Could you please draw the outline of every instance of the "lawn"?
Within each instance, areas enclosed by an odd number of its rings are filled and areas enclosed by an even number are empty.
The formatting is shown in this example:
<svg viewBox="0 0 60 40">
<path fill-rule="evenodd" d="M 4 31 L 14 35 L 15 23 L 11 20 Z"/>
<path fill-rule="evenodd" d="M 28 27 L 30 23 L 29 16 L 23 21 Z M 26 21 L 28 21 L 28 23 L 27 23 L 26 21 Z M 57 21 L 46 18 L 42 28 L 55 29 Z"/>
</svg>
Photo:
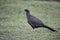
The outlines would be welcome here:
<svg viewBox="0 0 60 40">
<path fill-rule="evenodd" d="M 13 0 L 1 0 L 0 3 L 0 40 L 60 40 L 60 3 L 59 2 L 55 2 L 41 1 L 27 1 Z M 34 30 L 33 30 L 29 24 L 27 22 L 26 15 L 24 11 L 25 8 L 26 10 L 26 8 L 30 10 L 31 15 L 35 16 L 44 22 L 44 24 L 48 25 L 49 27 L 53 28 L 59 32 L 53 32 L 45 28 L 38 28 Z"/>
</svg>

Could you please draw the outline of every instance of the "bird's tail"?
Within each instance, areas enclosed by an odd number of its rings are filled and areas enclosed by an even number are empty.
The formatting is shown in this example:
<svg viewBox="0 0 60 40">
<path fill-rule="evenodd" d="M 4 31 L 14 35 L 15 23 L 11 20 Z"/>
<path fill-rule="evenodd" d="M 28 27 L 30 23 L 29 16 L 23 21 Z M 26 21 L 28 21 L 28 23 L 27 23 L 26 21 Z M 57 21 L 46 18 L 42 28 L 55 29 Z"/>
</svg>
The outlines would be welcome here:
<svg viewBox="0 0 60 40">
<path fill-rule="evenodd" d="M 48 27 L 49 26 L 44 25 L 44 27 L 54 32 L 58 32 L 52 28 Z"/>
</svg>

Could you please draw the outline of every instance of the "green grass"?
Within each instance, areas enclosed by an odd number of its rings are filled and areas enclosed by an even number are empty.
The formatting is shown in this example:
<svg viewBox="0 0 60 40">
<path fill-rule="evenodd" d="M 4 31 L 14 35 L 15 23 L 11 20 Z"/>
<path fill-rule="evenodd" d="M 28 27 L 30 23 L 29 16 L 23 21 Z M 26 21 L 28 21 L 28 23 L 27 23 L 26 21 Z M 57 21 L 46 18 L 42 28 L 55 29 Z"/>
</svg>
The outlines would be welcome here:
<svg viewBox="0 0 60 40">
<path fill-rule="evenodd" d="M 46 1 L 48 2 L 44 1 L 26 1 L 12 0 L 4 0 L 6 1 L 2 0 L 0 2 L 0 40 L 60 40 L 60 3 L 56 2 L 50 2 Z M 44 28 L 40 28 L 33 30 L 29 24 L 27 22 L 26 15 L 24 11 L 25 8 L 28 8 L 30 10 L 31 14 L 32 15 L 33 15 L 42 20 L 44 23 L 52 28 L 56 29 L 58 32 L 52 32 L 49 30 Z"/>
</svg>

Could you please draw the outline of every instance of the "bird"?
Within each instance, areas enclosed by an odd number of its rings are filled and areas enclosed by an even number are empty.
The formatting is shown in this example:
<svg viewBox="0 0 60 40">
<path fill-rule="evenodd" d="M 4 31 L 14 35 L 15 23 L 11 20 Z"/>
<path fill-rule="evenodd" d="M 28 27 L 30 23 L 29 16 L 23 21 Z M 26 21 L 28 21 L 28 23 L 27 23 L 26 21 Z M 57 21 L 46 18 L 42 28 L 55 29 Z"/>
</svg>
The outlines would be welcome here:
<svg viewBox="0 0 60 40">
<path fill-rule="evenodd" d="M 41 20 L 36 17 L 31 15 L 29 9 L 24 9 L 25 13 L 26 11 L 26 16 L 28 24 L 34 29 L 36 28 L 40 28 L 41 27 L 46 28 L 54 32 L 58 32 L 56 30 L 44 24 Z"/>
</svg>

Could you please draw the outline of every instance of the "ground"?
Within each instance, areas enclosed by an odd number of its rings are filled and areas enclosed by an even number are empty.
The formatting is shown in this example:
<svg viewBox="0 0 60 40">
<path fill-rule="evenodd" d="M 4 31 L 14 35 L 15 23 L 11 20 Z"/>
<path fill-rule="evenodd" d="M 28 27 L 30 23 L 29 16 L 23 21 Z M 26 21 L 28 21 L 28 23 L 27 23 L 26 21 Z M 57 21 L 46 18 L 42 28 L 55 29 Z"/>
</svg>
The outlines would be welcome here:
<svg viewBox="0 0 60 40">
<path fill-rule="evenodd" d="M 0 40 L 60 40 L 60 3 L 59 2 L 55 2 L 41 1 L 26 1 L 12 0 L 1 0 L 0 3 Z M 31 28 L 31 26 L 27 23 L 26 14 L 25 15 L 24 9 L 26 9 L 26 8 L 30 10 L 31 15 L 35 16 L 44 22 L 44 24 L 48 25 L 49 27 L 53 28 L 59 32 L 53 32 L 45 28 L 38 28 L 34 30 Z"/>
</svg>

